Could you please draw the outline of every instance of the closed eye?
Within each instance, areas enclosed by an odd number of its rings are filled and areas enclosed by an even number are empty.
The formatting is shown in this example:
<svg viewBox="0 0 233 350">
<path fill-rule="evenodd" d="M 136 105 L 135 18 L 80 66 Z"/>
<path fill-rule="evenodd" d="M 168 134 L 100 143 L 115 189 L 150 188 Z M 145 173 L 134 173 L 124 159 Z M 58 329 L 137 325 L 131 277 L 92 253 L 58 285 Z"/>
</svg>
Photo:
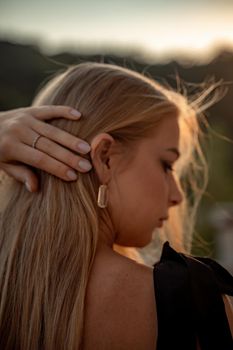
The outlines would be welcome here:
<svg viewBox="0 0 233 350">
<path fill-rule="evenodd" d="M 164 169 L 166 173 L 169 169 L 169 171 L 174 171 L 174 167 L 173 169 L 172 165 L 165 161 L 161 161 Z"/>
</svg>

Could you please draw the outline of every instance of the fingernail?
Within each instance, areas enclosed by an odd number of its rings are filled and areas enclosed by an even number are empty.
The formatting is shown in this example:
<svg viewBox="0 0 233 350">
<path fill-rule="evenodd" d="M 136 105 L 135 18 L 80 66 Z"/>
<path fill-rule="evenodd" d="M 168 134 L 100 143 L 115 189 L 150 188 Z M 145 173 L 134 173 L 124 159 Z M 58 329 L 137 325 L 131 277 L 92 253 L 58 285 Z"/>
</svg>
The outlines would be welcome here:
<svg viewBox="0 0 233 350">
<path fill-rule="evenodd" d="M 67 176 L 70 178 L 68 179 L 75 180 L 77 179 L 77 175 L 74 171 L 70 170 L 67 171 Z"/>
<path fill-rule="evenodd" d="M 92 167 L 91 163 L 89 161 L 85 160 L 80 160 L 79 163 L 79 165 L 82 169 L 87 171 L 91 169 Z"/>
<path fill-rule="evenodd" d="M 70 110 L 70 114 L 71 114 L 76 117 L 81 117 L 81 113 L 78 111 L 74 109 L 72 109 Z"/>
<path fill-rule="evenodd" d="M 85 142 L 80 142 L 77 147 L 78 150 L 82 152 L 86 153 L 90 152 L 91 148 L 89 144 Z"/>
<path fill-rule="evenodd" d="M 30 185 L 27 181 L 25 181 L 25 185 L 28 191 L 31 192 L 32 192 L 32 189 Z"/>
</svg>

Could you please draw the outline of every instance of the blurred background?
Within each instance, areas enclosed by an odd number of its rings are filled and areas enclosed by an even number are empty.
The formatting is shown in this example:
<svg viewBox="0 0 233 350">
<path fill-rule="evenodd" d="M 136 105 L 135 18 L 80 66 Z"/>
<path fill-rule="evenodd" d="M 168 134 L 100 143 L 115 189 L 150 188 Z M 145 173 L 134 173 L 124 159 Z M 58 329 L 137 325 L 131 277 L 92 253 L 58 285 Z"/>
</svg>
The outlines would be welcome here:
<svg viewBox="0 0 233 350">
<path fill-rule="evenodd" d="M 58 70 L 64 69 L 67 64 L 76 64 L 87 60 L 121 65 L 144 73 L 162 82 L 166 81 L 172 86 L 176 87 L 176 76 L 179 75 L 181 81 L 197 84 L 209 79 L 222 80 L 229 90 L 222 100 L 208 110 L 207 116 L 211 129 L 209 143 L 205 147 L 210 169 L 210 182 L 199 209 L 192 253 L 196 255 L 213 257 L 233 273 L 233 107 L 233 0 L 227 0 L 152 0 L 97 0 L 65 0 L 42 0 L 38 1 L 20 0 L 0 0 L 0 110 L 6 110 L 23 106 L 29 106 L 41 83 Z"/>
</svg>

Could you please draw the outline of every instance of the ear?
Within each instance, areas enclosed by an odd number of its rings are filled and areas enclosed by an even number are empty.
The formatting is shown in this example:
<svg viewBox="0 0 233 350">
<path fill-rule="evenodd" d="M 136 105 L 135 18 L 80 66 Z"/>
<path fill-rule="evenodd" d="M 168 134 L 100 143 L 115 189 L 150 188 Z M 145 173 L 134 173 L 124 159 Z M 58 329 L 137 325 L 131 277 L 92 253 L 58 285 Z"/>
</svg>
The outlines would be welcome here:
<svg viewBox="0 0 233 350">
<path fill-rule="evenodd" d="M 116 144 L 116 142 L 111 135 L 110 135 L 106 133 L 101 133 L 94 137 L 91 142 L 91 150 L 90 154 L 93 166 L 98 176 L 101 183 L 104 184 L 108 183 L 111 178 L 111 176 L 113 172 L 113 164 L 114 152 Z"/>
</svg>

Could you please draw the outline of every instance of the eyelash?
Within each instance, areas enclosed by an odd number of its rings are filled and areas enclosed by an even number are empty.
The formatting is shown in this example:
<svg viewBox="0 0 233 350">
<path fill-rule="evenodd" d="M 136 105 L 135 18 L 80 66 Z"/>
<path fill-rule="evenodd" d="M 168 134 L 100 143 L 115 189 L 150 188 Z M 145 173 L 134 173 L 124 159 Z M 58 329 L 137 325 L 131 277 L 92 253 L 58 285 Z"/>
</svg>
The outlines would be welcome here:
<svg viewBox="0 0 233 350">
<path fill-rule="evenodd" d="M 173 167 L 171 166 L 172 165 L 164 161 L 162 161 L 162 164 L 165 171 L 167 172 L 167 170 L 172 171 L 174 171 Z"/>
</svg>

